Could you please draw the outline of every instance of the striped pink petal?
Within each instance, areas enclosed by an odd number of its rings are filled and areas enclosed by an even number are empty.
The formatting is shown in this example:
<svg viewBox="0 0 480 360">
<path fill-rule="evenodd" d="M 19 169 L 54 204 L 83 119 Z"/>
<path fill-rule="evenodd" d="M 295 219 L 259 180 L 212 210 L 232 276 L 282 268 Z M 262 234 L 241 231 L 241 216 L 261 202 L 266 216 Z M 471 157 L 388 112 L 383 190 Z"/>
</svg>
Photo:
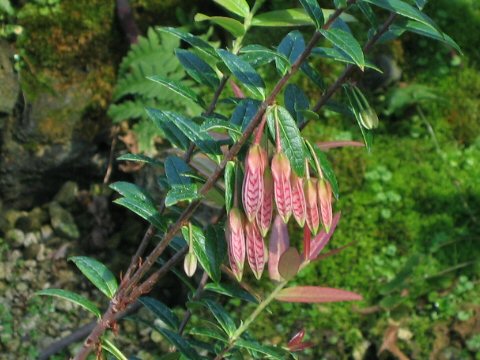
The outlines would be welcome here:
<svg viewBox="0 0 480 360">
<path fill-rule="evenodd" d="M 259 145 L 255 144 L 250 148 L 245 161 L 245 173 L 242 192 L 242 197 L 244 209 L 248 219 L 252 221 L 255 217 L 262 203 L 264 186 L 263 183 L 263 175 L 265 167 L 265 163 L 266 155 L 264 150 Z"/>
<path fill-rule="evenodd" d="M 263 237 L 265 237 L 270 227 L 272 219 L 273 209 L 273 191 L 274 187 L 272 175 L 270 169 L 266 167 L 264 174 L 264 190 L 263 195 L 262 204 L 257 214 L 257 224 L 261 233 Z"/>
<path fill-rule="evenodd" d="M 295 218 L 300 227 L 304 227 L 306 216 L 306 206 L 304 193 L 303 186 L 303 180 L 297 176 L 293 171 L 291 177 L 292 199 L 292 211 Z"/>
<path fill-rule="evenodd" d="M 285 223 L 287 223 L 292 212 L 292 191 L 290 181 L 291 170 L 289 160 L 283 152 L 275 154 L 272 160 L 272 173 L 274 181 L 274 195 L 278 213 L 282 218 Z"/>
<path fill-rule="evenodd" d="M 257 226 L 255 222 L 247 222 L 245 230 L 246 234 L 246 242 L 247 256 L 248 262 L 256 278 L 260 279 L 264 269 L 265 263 L 265 248 L 264 241 Z"/>
<path fill-rule="evenodd" d="M 246 252 L 245 238 L 243 221 L 241 211 L 237 208 L 232 208 L 228 216 L 227 222 L 226 233 L 230 266 L 238 281 L 241 281 L 243 270 Z"/>
<path fill-rule="evenodd" d="M 322 222 L 326 230 L 328 233 L 332 224 L 332 216 L 333 218 L 332 209 L 332 190 L 330 185 L 327 180 L 321 179 L 318 183 L 318 196 L 320 207 Z"/>
<path fill-rule="evenodd" d="M 318 206 L 317 187 L 315 183 L 316 179 L 306 179 L 304 186 L 304 191 L 306 203 L 306 222 L 308 227 L 313 234 L 316 234 L 318 231 L 320 223 L 320 218 Z"/>
<path fill-rule="evenodd" d="M 269 275 L 270 279 L 280 281 L 282 278 L 278 270 L 278 266 L 280 258 L 283 254 L 289 247 L 290 243 L 289 238 L 287 225 L 282 220 L 281 216 L 277 215 L 275 218 L 273 225 L 269 243 L 268 265 Z"/>
</svg>

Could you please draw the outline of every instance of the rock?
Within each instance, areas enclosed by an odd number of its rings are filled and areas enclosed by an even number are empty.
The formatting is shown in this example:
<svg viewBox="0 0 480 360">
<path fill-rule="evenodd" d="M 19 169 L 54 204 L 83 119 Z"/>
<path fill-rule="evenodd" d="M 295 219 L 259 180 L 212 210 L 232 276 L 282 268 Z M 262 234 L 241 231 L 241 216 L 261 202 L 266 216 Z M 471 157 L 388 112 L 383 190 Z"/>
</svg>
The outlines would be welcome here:
<svg viewBox="0 0 480 360">
<path fill-rule="evenodd" d="M 75 240 L 79 238 L 80 234 L 76 224 L 71 214 L 57 203 L 53 202 L 49 205 L 49 209 L 51 224 L 54 230 L 57 235 L 65 237 L 69 239 Z"/>
<path fill-rule="evenodd" d="M 6 232 L 5 238 L 8 244 L 9 244 L 13 247 L 18 247 L 23 246 L 25 238 L 25 234 L 21 230 L 17 229 L 11 229 Z"/>
<path fill-rule="evenodd" d="M 38 244 L 40 242 L 41 236 L 40 232 L 30 232 L 26 234 L 23 242 L 23 246 L 28 247 L 34 244 Z"/>
<path fill-rule="evenodd" d="M 27 283 L 23 282 L 19 282 L 18 284 L 17 282 L 16 289 L 17 291 L 24 294 L 25 293 L 26 293 L 29 287 Z"/>
<path fill-rule="evenodd" d="M 72 181 L 67 181 L 60 189 L 56 195 L 55 194 L 54 200 L 61 204 L 62 205 L 68 206 L 74 203 L 78 194 L 78 184 Z"/>
<path fill-rule="evenodd" d="M 35 259 L 40 249 L 40 245 L 38 244 L 34 244 L 28 247 L 27 248 L 24 253 L 26 259 Z"/>
<path fill-rule="evenodd" d="M 15 224 L 18 219 L 19 218 L 23 216 L 27 216 L 27 213 L 23 211 L 13 210 L 15 209 L 11 209 L 6 211 L 5 210 L 4 217 L 6 221 L 6 228 L 2 229 L 6 232 L 7 230 L 15 227 Z"/>
<path fill-rule="evenodd" d="M 45 242 L 51 239 L 53 235 L 53 230 L 51 226 L 49 225 L 43 225 L 40 230 L 42 242 L 43 241 Z"/>
<path fill-rule="evenodd" d="M 44 261 L 46 258 L 46 249 L 44 244 L 40 244 L 37 252 L 36 259 L 38 261 Z"/>
</svg>

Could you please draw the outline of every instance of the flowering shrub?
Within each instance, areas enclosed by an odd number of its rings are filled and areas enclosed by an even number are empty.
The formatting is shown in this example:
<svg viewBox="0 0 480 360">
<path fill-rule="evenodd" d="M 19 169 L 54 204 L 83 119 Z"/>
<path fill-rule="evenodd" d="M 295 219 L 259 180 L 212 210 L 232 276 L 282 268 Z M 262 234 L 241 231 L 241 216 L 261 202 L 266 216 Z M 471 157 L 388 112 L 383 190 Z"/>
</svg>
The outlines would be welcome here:
<svg viewBox="0 0 480 360">
<path fill-rule="evenodd" d="M 43 290 L 39 294 L 58 296 L 80 304 L 100 319 L 74 359 L 85 359 L 92 350 L 107 351 L 119 359 L 126 358 L 105 333 L 118 331 L 117 320 L 128 308 L 139 302 L 164 322 L 161 327 L 155 322 L 150 325 L 171 342 L 178 357 L 192 359 L 204 357 L 218 359 L 235 357 L 237 353 L 248 352 L 253 357 L 287 358 L 291 352 L 300 351 L 314 344 L 303 342 L 304 333 L 300 331 L 284 346 L 263 345 L 247 335 L 249 327 L 272 301 L 320 303 L 361 300 L 361 296 L 351 291 L 315 286 L 287 286 L 300 270 L 329 254 L 320 254 L 331 238 L 341 216 L 333 211 L 333 200 L 338 198 L 339 191 L 334 172 L 322 149 L 350 145 L 346 143 L 311 144 L 302 137 L 301 131 L 309 122 L 318 120 L 318 112 L 325 106 L 357 121 L 367 150 L 372 146 L 372 131 L 378 124 L 378 117 L 353 79 L 367 68 L 378 70 L 365 56 L 377 42 L 395 38 L 407 30 L 456 46 L 421 10 L 425 1 L 417 0 L 415 6 L 400 0 L 334 0 L 332 10 L 321 9 L 316 0 L 300 0 L 301 8 L 259 13 L 263 1 L 257 0 L 251 8 L 245 0 L 214 0 L 234 17 L 196 15 L 196 21 L 210 21 L 228 31 L 234 38 L 230 50 L 216 49 L 200 38 L 173 28 L 159 28 L 158 31 L 171 34 L 190 46 L 190 50 L 180 50 L 176 53 L 187 73 L 202 86 L 211 87 L 214 96 L 208 101 L 180 82 L 157 75 L 148 78 L 203 108 L 203 112 L 193 119 L 172 111 L 146 108 L 148 116 L 183 157 L 170 156 L 162 163 L 155 159 L 135 154 L 122 155 L 118 160 L 137 161 L 164 167 L 168 190 L 162 204 L 157 206 L 147 191 L 131 183 L 117 182 L 110 186 L 122 196 L 115 201 L 151 223 L 119 284 L 113 274 L 101 263 L 87 257 L 75 257 L 71 259 L 88 279 L 111 300 L 104 315 L 92 302 L 78 295 L 58 289 Z M 157 300 L 145 296 L 165 273 L 183 259 L 185 274 L 192 276 L 201 266 L 203 274 L 198 288 L 193 295 L 182 321 L 167 307 Z M 244 42 L 245 34 L 253 27 L 314 26 L 315 30 L 307 45 L 299 30 L 290 31 L 275 49 Z M 213 187 L 220 187 L 223 174 L 224 200 L 221 212 L 206 225 L 196 218 L 195 212 Z M 205 290 L 257 303 L 253 312 L 237 323 L 215 298 L 202 294 Z M 319 73 L 308 61 L 315 57 L 346 63 L 345 70 L 328 88 Z M 259 299 L 251 294 L 245 259 L 255 278 L 260 279 L 266 267 L 274 288 Z M 301 88 L 288 82 L 300 72 L 321 89 L 322 95 L 313 106 Z M 361 46 L 350 30 L 347 22 L 353 20 L 352 14 L 368 21 L 371 26 L 365 45 Z M 187 324 L 196 304 L 207 308 L 218 325 L 209 321 L 190 329 Z M 273 65 L 280 76 L 278 81 L 269 92 L 257 69 Z M 287 223 L 303 229 L 303 242 L 290 239 Z M 157 268 L 158 260 L 169 245 L 177 252 Z M 198 160 L 215 164 L 210 174 L 199 171 Z M 156 232 L 161 239 L 149 254 L 143 254 Z M 229 83 L 235 96 L 226 98 L 222 93 Z M 345 95 L 334 102 L 330 99 L 342 87 Z M 379 26 L 379 18 L 384 16 L 383 9 L 390 13 L 383 24 Z M 317 47 L 323 37 L 331 47 Z M 168 213 L 181 215 L 172 220 Z M 228 266 L 223 265 L 228 253 Z"/>
</svg>

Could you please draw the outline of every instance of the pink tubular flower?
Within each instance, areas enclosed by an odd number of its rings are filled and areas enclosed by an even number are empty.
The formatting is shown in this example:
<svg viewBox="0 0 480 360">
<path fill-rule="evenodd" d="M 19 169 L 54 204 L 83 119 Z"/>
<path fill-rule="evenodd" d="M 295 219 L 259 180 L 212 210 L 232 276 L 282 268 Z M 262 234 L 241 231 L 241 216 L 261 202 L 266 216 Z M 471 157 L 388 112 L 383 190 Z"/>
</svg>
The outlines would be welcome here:
<svg viewBox="0 0 480 360">
<path fill-rule="evenodd" d="M 278 214 L 275 218 L 273 225 L 269 243 L 269 254 L 268 265 L 269 275 L 270 279 L 278 281 L 282 279 L 278 269 L 279 260 L 283 253 L 288 249 L 290 244 L 287 225 L 283 221 L 281 217 Z"/>
<path fill-rule="evenodd" d="M 304 185 L 304 191 L 306 203 L 306 221 L 307 225 L 311 232 L 315 235 L 318 231 L 320 223 L 320 218 L 318 206 L 317 187 L 315 183 L 316 179 L 307 179 Z"/>
<path fill-rule="evenodd" d="M 262 203 L 264 187 L 263 180 L 263 176 L 267 160 L 267 156 L 265 151 L 259 144 L 254 144 L 249 150 L 245 162 L 245 173 L 242 192 L 242 197 L 244 209 L 248 219 L 252 221 L 255 217 Z"/>
<path fill-rule="evenodd" d="M 322 222 L 326 230 L 328 233 L 332 224 L 332 192 L 331 185 L 325 179 L 320 179 L 318 183 L 318 196 L 320 207 Z"/>
<path fill-rule="evenodd" d="M 265 250 L 264 241 L 257 226 L 255 222 L 247 222 L 245 230 L 246 234 L 246 242 L 247 256 L 248 262 L 256 278 L 260 279 L 263 272 L 266 260 L 266 255 Z"/>
<path fill-rule="evenodd" d="M 299 178 L 292 170 L 291 178 L 292 198 L 292 211 L 295 218 L 300 227 L 304 227 L 306 216 L 306 208 L 305 197 L 303 187 L 303 179 Z"/>
<path fill-rule="evenodd" d="M 238 281 L 241 281 L 242 277 L 246 251 L 245 246 L 245 236 L 244 231 L 243 216 L 238 208 L 232 208 L 228 216 L 226 230 L 226 234 L 228 249 L 229 260 L 231 268 Z"/>
<path fill-rule="evenodd" d="M 274 193 L 277 210 L 285 223 L 287 223 L 290 217 L 292 210 L 292 191 L 290 181 L 291 170 L 289 160 L 283 152 L 279 152 L 273 157 L 271 166 L 274 183 Z"/>
<path fill-rule="evenodd" d="M 271 172 L 269 168 L 266 168 L 264 174 L 264 190 L 263 195 L 262 204 L 257 214 L 257 224 L 260 231 L 263 237 L 265 237 L 270 227 L 272 218 L 273 210 L 273 190 L 274 186 Z"/>
</svg>

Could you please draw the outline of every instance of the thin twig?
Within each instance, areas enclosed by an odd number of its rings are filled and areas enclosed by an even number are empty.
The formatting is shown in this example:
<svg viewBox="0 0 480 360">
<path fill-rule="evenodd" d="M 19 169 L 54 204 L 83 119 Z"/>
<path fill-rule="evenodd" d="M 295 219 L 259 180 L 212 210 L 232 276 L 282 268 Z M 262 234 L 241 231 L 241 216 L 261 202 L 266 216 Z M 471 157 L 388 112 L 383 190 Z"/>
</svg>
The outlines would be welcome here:
<svg viewBox="0 0 480 360">
<path fill-rule="evenodd" d="M 112 138 L 107 169 L 103 180 L 103 184 L 108 184 L 112 173 L 114 157 L 115 149 L 117 143 L 118 137 L 119 127 L 116 125 L 111 128 L 111 134 Z"/>
</svg>

